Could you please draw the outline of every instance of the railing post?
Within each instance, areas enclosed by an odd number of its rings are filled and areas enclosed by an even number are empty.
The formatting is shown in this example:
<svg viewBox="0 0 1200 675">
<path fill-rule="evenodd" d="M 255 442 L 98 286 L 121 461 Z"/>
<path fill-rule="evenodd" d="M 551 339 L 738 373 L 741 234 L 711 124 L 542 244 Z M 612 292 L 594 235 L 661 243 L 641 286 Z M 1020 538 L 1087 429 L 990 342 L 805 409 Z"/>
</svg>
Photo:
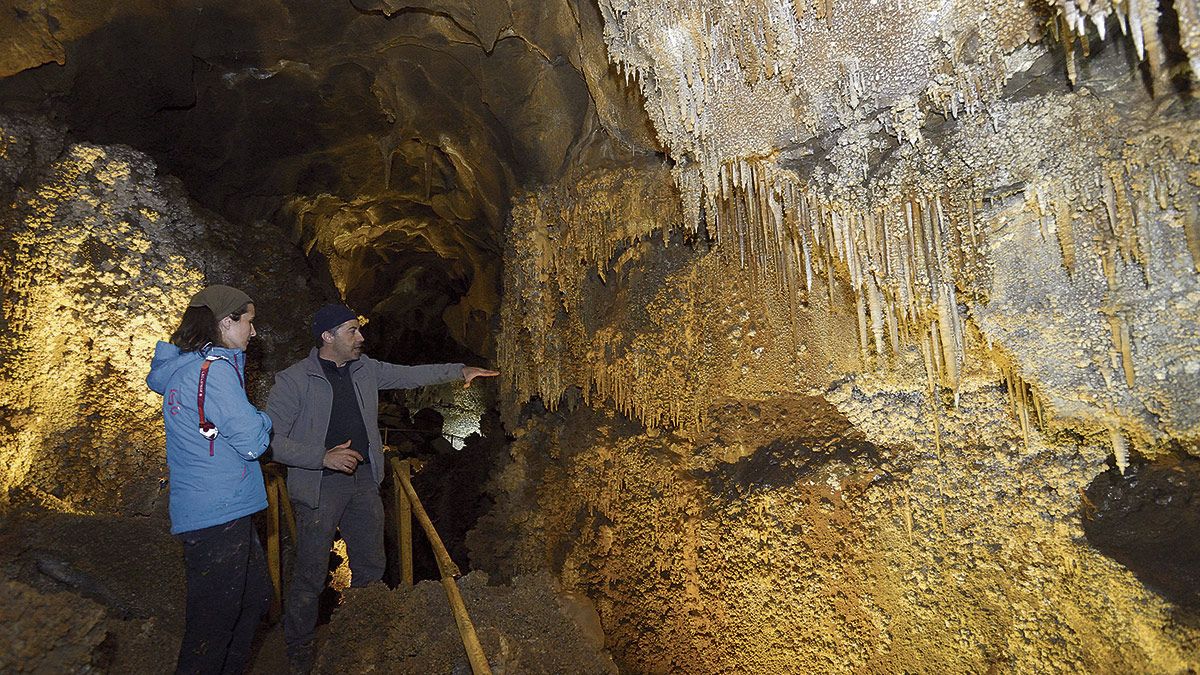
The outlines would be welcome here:
<svg viewBox="0 0 1200 675">
<path fill-rule="evenodd" d="M 268 502 L 267 545 L 267 564 L 273 587 L 273 598 L 270 610 L 271 617 L 278 617 L 282 607 L 281 599 L 282 595 L 282 580 L 280 546 L 280 506 L 277 485 L 280 479 L 269 475 L 265 479 Z"/>
<path fill-rule="evenodd" d="M 408 480 L 410 465 L 408 460 L 403 460 L 393 457 L 391 463 L 393 473 L 394 503 L 396 516 L 398 523 L 398 540 L 399 560 L 401 575 L 401 583 L 410 587 L 414 584 L 412 550 L 412 511 L 409 498 L 403 486 Z"/>
<path fill-rule="evenodd" d="M 296 521 L 294 512 L 286 486 L 286 482 L 283 477 L 278 477 L 275 482 L 275 488 L 278 494 L 280 503 L 293 547 L 295 547 L 297 542 Z"/>
</svg>

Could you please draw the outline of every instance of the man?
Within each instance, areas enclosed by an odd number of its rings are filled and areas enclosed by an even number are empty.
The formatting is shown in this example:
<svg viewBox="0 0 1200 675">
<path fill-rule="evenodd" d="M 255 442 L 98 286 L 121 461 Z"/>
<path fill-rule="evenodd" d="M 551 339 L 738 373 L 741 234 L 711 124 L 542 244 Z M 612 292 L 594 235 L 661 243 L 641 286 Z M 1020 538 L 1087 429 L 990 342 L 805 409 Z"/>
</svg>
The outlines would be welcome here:
<svg viewBox="0 0 1200 675">
<path fill-rule="evenodd" d="M 384 475 L 382 443 L 378 427 L 378 392 L 382 389 L 411 388 L 463 379 L 467 387 L 474 378 L 497 376 L 496 371 L 456 364 L 404 366 L 378 361 L 363 355 L 364 340 L 356 314 L 344 305 L 328 305 L 317 311 L 311 327 L 317 344 L 307 358 L 278 373 L 266 407 L 275 429 L 271 444 L 274 460 L 289 466 L 287 483 L 297 522 L 296 561 L 285 605 L 284 628 L 292 670 L 307 672 L 313 664 L 313 637 L 318 614 L 318 597 L 324 587 L 330 550 L 337 530 L 346 543 L 353 586 L 360 587 L 381 579 L 385 566 L 382 504 L 378 489 Z"/>
</svg>

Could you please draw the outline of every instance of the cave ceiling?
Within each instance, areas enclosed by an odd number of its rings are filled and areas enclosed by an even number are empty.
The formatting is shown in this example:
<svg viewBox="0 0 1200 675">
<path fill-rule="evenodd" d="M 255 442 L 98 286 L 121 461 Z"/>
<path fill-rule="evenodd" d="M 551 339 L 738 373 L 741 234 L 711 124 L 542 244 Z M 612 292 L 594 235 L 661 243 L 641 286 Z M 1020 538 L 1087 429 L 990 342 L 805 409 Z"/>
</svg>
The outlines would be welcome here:
<svg viewBox="0 0 1200 675">
<path fill-rule="evenodd" d="M 511 195 L 521 186 L 555 181 L 571 166 L 656 151 L 656 141 L 637 94 L 624 86 L 605 51 L 598 8 L 586 2 L 508 4 L 488 1 L 414 2 L 284 2 L 264 0 L 249 2 L 42 2 L 19 0 L 5 13 L 0 32 L 13 36 L 0 51 L 0 97 L 7 110 L 47 115 L 85 141 L 126 144 L 153 155 L 163 171 L 180 178 L 197 202 L 240 225 L 268 219 L 283 225 L 332 278 L 342 295 L 364 314 L 387 308 L 392 321 L 415 327 L 437 325 L 473 354 L 491 352 L 489 320 L 497 305 L 501 232 Z M 408 276 L 433 283 L 403 283 L 385 266 L 416 267 Z M 428 317 L 431 307 L 449 308 L 444 317 Z"/>
<path fill-rule="evenodd" d="M 0 16 L 0 234 L 0 502 L 20 490 L 57 509 L 139 507 L 162 493 L 160 399 L 144 387 L 145 365 L 187 296 L 206 283 L 244 280 L 259 299 L 261 374 L 271 373 L 311 343 L 298 323 L 335 291 L 369 318 L 373 353 L 390 361 L 481 358 L 501 372 L 492 385 L 510 442 L 488 484 L 491 512 L 468 547 L 504 574 L 555 570 L 565 586 L 595 597 L 606 635 L 634 672 L 856 672 L 884 662 L 906 671 L 1195 672 L 1199 623 L 1091 548 L 1092 533 L 1125 519 L 1108 506 L 1141 482 L 1128 510 L 1146 513 L 1145 538 L 1094 539 L 1120 563 L 1133 541 L 1178 558 L 1195 510 L 1192 475 L 1200 447 L 1200 122 L 1194 94 L 1200 48 L 1199 0 L 546 0 L 17 1 Z"/>
</svg>

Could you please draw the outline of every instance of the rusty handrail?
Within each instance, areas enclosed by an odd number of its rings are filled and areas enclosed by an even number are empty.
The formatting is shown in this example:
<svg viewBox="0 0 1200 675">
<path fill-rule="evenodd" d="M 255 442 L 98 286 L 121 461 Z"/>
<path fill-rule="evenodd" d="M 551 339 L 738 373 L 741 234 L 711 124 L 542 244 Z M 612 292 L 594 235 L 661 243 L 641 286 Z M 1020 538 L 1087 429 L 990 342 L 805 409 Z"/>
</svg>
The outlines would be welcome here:
<svg viewBox="0 0 1200 675">
<path fill-rule="evenodd" d="M 446 593 L 473 673 L 477 675 L 491 675 L 491 671 L 475 630 L 454 579 L 462 573 L 450 556 L 422 505 L 409 479 L 407 463 L 402 464 L 400 459 L 393 457 L 391 461 L 394 479 L 398 481 L 407 498 L 412 512 L 423 527 L 432 546 L 441 576 L 441 582 Z"/>
</svg>

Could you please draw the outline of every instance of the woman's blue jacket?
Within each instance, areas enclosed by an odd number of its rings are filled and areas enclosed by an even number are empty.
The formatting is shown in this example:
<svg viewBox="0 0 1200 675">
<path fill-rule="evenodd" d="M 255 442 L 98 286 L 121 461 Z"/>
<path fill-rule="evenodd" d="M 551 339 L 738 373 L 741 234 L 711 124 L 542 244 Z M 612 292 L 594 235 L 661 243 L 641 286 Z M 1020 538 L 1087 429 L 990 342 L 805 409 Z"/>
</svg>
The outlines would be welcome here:
<svg viewBox="0 0 1200 675">
<path fill-rule="evenodd" d="M 166 435 L 166 452 L 170 478 L 169 510 L 173 535 L 225 523 L 266 508 L 267 502 L 262 473 L 257 459 L 268 447 L 272 420 L 248 401 L 243 384 L 245 359 L 243 350 L 209 346 L 197 352 L 181 352 L 177 346 L 161 341 L 157 344 L 147 381 L 148 387 L 163 396 L 163 413 Z M 205 386 L 204 411 L 206 420 L 216 425 L 217 434 L 211 442 L 199 431 L 198 394 L 200 374 L 206 358 L 211 359 Z"/>
</svg>

